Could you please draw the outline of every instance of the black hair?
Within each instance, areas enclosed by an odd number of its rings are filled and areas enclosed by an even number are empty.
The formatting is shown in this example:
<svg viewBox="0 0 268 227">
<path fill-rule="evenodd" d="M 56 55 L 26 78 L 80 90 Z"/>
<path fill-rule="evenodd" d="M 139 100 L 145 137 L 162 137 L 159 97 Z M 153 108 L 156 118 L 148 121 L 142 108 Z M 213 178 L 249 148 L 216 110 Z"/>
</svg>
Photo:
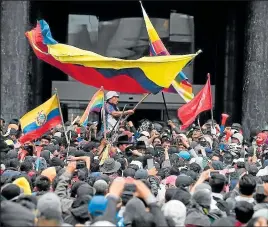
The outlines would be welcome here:
<svg viewBox="0 0 268 227">
<path fill-rule="evenodd" d="M 18 168 L 20 165 L 20 163 L 18 159 L 16 158 L 12 158 L 14 159 L 10 159 L 8 162 L 8 166 L 5 167 L 15 168 Z"/>
<path fill-rule="evenodd" d="M 262 176 L 261 178 L 264 183 L 268 183 L 268 175 L 264 175 L 266 176 Z"/>
<path fill-rule="evenodd" d="M 51 137 L 48 135 L 46 134 L 42 136 L 41 139 L 45 139 L 49 141 L 50 142 L 51 141 Z"/>
<path fill-rule="evenodd" d="M 33 167 L 32 162 L 31 162 L 27 160 L 25 160 L 25 161 L 21 163 L 20 167 L 20 171 L 26 172 L 27 173 L 32 170 Z"/>
<path fill-rule="evenodd" d="M 189 169 L 197 173 L 200 173 L 201 169 L 200 165 L 194 162 L 189 165 Z"/>
<path fill-rule="evenodd" d="M 265 200 L 267 196 L 263 194 L 258 194 L 256 193 L 254 197 L 257 203 L 263 203 Z"/>
<path fill-rule="evenodd" d="M 253 176 L 251 175 L 244 175 L 244 177 L 243 175 L 239 181 L 239 191 L 242 195 L 246 195 L 249 196 L 253 194 L 255 190 L 256 186 L 256 182 Z"/>
<path fill-rule="evenodd" d="M 171 200 L 172 200 L 172 199 L 175 194 L 177 190 L 177 188 L 168 188 L 167 190 L 166 188 L 165 197 L 165 202 L 167 202 Z"/>
<path fill-rule="evenodd" d="M 172 198 L 172 200 L 176 200 L 180 201 L 186 206 L 188 206 L 190 203 L 191 199 L 191 195 L 188 190 L 182 187 L 179 188 L 178 187 L 174 194 Z"/>
<path fill-rule="evenodd" d="M 254 213 L 253 203 L 252 205 L 251 203 L 244 201 L 240 201 L 236 203 L 235 211 L 236 217 L 237 220 L 244 224 L 248 222 L 252 217 Z"/>
<path fill-rule="evenodd" d="M 36 187 L 38 191 L 45 191 L 45 192 L 49 191 L 51 183 L 48 177 L 44 176 L 38 176 L 35 181 L 35 187 Z"/>
<path fill-rule="evenodd" d="M 216 173 L 210 176 L 212 177 L 209 180 L 209 185 L 211 186 L 212 190 L 212 192 L 217 193 L 221 193 L 223 191 L 226 181 L 225 177 L 223 175 Z"/>
<path fill-rule="evenodd" d="M 170 175 L 174 175 L 179 176 L 180 174 L 179 168 L 175 165 L 173 166 L 172 166 L 169 173 Z"/>
</svg>

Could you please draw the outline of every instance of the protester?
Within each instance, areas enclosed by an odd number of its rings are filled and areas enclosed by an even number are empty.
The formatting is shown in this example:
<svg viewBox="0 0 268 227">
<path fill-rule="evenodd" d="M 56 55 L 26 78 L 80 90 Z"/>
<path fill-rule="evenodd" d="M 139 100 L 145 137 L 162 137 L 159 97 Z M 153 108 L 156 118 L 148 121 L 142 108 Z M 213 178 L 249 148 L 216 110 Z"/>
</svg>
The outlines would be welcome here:
<svg viewBox="0 0 268 227">
<path fill-rule="evenodd" d="M 34 140 L 20 144 L 21 133 L 19 127 L 14 127 L 10 130 L 1 122 L 0 152 L 1 156 L 1 208 L 6 216 L 1 219 L 1 226 L 146 226 L 232 226 L 262 226 L 267 225 L 268 195 L 268 173 L 267 136 L 256 134 L 251 143 L 245 144 L 242 127 L 238 124 L 233 124 L 221 132 L 215 121 L 209 121 L 199 127 L 193 125 L 181 132 L 179 122 L 168 121 L 167 123 L 151 122 L 145 119 L 135 128 L 132 122 L 119 122 L 116 140 L 112 143 L 109 139 L 111 135 L 107 134 L 107 139 L 103 138 L 103 129 L 98 132 L 93 136 L 89 133 L 92 129 L 90 122 L 86 128 L 75 121 L 76 127 L 69 126 L 70 143 L 66 142 L 66 138 L 63 127 L 59 125 Z M 118 94 L 114 92 L 108 92 L 106 106 L 109 110 L 110 127 L 113 127 L 122 114 L 117 108 Z M 229 140 L 222 139 L 227 135 L 231 135 Z M 16 145 L 11 147 L 10 139 Z M 133 114 L 132 110 L 124 113 Z M 12 124 L 18 122 L 13 119 Z"/>
</svg>

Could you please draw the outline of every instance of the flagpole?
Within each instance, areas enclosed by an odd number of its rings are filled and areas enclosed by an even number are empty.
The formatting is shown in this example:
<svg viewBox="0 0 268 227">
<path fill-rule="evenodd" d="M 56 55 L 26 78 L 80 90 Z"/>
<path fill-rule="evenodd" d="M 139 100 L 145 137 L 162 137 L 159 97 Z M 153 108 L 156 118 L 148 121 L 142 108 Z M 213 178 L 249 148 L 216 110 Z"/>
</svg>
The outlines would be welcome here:
<svg viewBox="0 0 268 227">
<path fill-rule="evenodd" d="M 67 144 L 68 144 L 69 147 L 70 144 L 70 140 L 69 142 L 67 134 L 63 119 L 62 110 L 61 109 L 60 100 L 58 96 L 57 88 L 55 88 L 55 92 L 59 105 L 59 110 L 62 122 L 62 124 L 64 131 L 65 136 Z"/>
<path fill-rule="evenodd" d="M 214 123 L 213 108 L 213 103 L 211 91 L 211 86 L 210 77 L 210 73 L 208 73 L 207 76 L 209 80 L 210 90 L 211 102 L 212 108 L 211 109 L 211 113 L 212 127 L 214 130 Z"/>
<path fill-rule="evenodd" d="M 107 132 L 106 125 L 106 120 L 105 105 L 105 96 L 103 96 L 103 105 L 101 113 L 102 115 L 103 122 L 104 132 L 103 131 L 104 135 L 104 138 L 106 141 L 107 137 L 106 130 Z M 103 86 L 101 88 L 102 91 L 104 91 Z"/>
<path fill-rule="evenodd" d="M 170 120 L 168 111 L 166 102 L 165 97 L 163 92 L 160 93 L 162 93 L 162 97 L 164 102 L 165 110 L 166 110 L 167 120 Z"/>
</svg>

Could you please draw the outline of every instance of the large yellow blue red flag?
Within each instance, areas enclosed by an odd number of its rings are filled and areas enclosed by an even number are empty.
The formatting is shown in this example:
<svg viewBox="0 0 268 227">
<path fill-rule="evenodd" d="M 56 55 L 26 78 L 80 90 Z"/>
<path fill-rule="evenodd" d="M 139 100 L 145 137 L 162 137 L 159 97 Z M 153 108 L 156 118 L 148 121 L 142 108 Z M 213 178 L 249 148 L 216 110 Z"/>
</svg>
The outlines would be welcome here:
<svg viewBox="0 0 268 227">
<path fill-rule="evenodd" d="M 101 89 L 97 91 L 91 99 L 84 113 L 80 119 L 80 122 L 79 122 L 83 127 L 87 126 L 89 113 L 92 112 L 100 112 L 102 107 L 103 107 L 104 103 L 104 91 L 101 87 Z"/>
<path fill-rule="evenodd" d="M 102 86 L 107 90 L 113 90 L 126 93 L 157 93 L 165 88 L 169 87 L 171 83 L 186 64 L 194 58 L 196 54 L 185 55 L 159 56 L 153 58 L 149 57 L 145 57 L 135 60 L 124 60 L 116 58 L 111 58 L 102 56 L 93 52 L 87 51 L 68 45 L 61 44 L 53 39 L 48 24 L 43 20 L 39 20 L 35 29 L 25 33 L 29 41 L 29 42 L 38 58 L 58 68 L 75 79 L 83 83 L 100 88 Z"/>
<path fill-rule="evenodd" d="M 168 51 L 164 45 L 155 29 L 152 24 L 141 2 L 140 1 L 146 28 L 148 33 L 149 39 L 150 55 L 153 56 L 165 56 L 170 55 Z M 193 99 L 194 95 L 192 90 L 192 86 L 185 74 L 181 71 L 179 73 L 173 81 L 168 89 L 165 89 L 165 91 L 172 92 L 172 93 L 176 92 L 187 102 L 191 101 Z"/>
<path fill-rule="evenodd" d="M 24 115 L 20 120 L 21 127 L 23 135 L 20 139 L 21 144 L 22 143 L 36 139 L 40 137 L 49 130 L 57 125 L 62 123 L 62 120 L 60 112 L 60 107 L 59 98 L 58 100 L 57 94 L 55 94 L 47 101 Z"/>
</svg>

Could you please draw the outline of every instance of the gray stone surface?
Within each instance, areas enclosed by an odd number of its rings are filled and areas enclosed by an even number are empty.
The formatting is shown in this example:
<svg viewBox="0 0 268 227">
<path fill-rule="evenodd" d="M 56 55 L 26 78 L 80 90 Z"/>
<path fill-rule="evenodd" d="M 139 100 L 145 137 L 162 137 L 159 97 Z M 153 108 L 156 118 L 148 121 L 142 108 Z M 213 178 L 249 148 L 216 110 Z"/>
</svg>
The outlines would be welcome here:
<svg viewBox="0 0 268 227">
<path fill-rule="evenodd" d="M 250 11 L 248 15 L 248 24 L 246 32 L 246 51 L 245 72 L 244 76 L 243 99 L 243 103 L 242 112 L 243 110 L 242 122 L 244 129 L 247 136 L 249 135 L 250 129 L 257 128 L 262 128 L 267 121 L 268 123 L 268 1 L 250 1 Z"/>
<path fill-rule="evenodd" d="M 29 29 L 29 1 L 1 1 L 1 91 L 1 116 L 9 121 L 12 118 L 20 118 L 24 113 L 28 111 L 29 96 L 30 92 L 29 85 L 29 71 L 30 67 L 29 60 L 29 52 L 30 48 L 25 36 L 25 32 Z"/>
</svg>

